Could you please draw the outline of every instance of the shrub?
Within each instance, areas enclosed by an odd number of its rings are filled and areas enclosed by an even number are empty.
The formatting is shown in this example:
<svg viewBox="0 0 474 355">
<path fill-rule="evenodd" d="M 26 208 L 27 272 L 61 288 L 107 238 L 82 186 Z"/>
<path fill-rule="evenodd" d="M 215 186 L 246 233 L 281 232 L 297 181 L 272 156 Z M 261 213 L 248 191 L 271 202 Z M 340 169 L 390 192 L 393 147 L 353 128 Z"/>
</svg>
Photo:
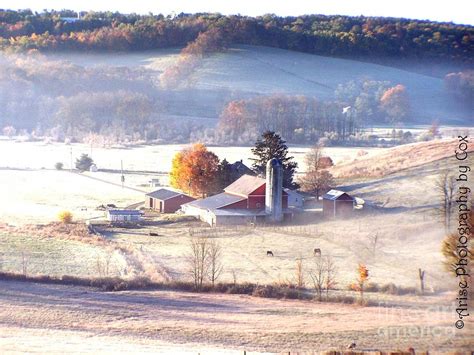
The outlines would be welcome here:
<svg viewBox="0 0 474 355">
<path fill-rule="evenodd" d="M 69 211 L 61 211 L 58 215 L 58 217 L 59 221 L 63 223 L 68 224 L 72 223 L 73 217 L 72 213 Z"/>
<path fill-rule="evenodd" d="M 58 170 L 62 170 L 63 168 L 63 163 L 61 162 L 57 162 L 55 165 L 55 169 Z"/>
</svg>

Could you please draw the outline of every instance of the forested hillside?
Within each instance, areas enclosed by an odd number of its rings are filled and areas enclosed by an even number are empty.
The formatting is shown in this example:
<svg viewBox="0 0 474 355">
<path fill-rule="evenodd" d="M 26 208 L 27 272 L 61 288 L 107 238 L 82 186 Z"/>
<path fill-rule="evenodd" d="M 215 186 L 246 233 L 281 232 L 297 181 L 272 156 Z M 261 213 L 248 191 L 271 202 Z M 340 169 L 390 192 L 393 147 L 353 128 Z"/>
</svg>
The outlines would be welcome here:
<svg viewBox="0 0 474 355">
<path fill-rule="evenodd" d="M 225 16 L 217 14 L 197 14 L 193 15 L 181 14 L 173 18 L 160 15 L 127 15 L 109 12 L 99 12 L 79 13 L 67 10 L 38 13 L 33 13 L 29 10 L 19 11 L 0 10 L 0 47 L 4 49 L 17 50 L 39 49 L 44 50 L 137 50 L 154 49 L 185 45 L 197 37 L 199 33 L 211 29 L 219 29 L 228 43 L 269 46 L 323 55 L 356 58 L 392 57 L 427 58 L 441 60 L 454 60 L 472 63 L 474 59 L 472 55 L 474 47 L 474 30 L 472 26 L 393 18 L 360 17 L 309 15 L 297 17 L 278 17 L 272 14 L 254 18 L 242 16 Z"/>
</svg>

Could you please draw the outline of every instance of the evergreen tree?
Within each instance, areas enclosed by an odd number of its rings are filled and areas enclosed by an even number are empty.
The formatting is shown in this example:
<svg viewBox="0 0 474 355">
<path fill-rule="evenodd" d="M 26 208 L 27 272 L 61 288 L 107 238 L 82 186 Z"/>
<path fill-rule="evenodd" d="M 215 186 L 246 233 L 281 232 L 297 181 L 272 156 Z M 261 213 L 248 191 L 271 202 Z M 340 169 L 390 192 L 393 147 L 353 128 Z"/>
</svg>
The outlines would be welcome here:
<svg viewBox="0 0 474 355">
<path fill-rule="evenodd" d="M 262 138 L 257 140 L 255 144 L 255 148 L 252 148 L 252 152 L 257 158 L 253 159 L 252 167 L 256 174 L 265 176 L 266 170 L 266 165 L 269 160 L 273 158 L 279 159 L 282 163 L 283 167 L 283 186 L 287 188 L 296 188 L 299 186 L 292 180 L 297 167 L 297 163 L 293 161 L 293 157 L 288 155 L 288 148 L 285 141 L 277 134 L 271 131 L 267 131 L 262 134 Z"/>
<path fill-rule="evenodd" d="M 86 154 L 82 154 L 80 158 L 78 159 L 76 159 L 76 163 L 75 165 L 78 170 L 83 171 L 89 170 L 89 169 L 93 163 L 93 160 Z"/>
</svg>

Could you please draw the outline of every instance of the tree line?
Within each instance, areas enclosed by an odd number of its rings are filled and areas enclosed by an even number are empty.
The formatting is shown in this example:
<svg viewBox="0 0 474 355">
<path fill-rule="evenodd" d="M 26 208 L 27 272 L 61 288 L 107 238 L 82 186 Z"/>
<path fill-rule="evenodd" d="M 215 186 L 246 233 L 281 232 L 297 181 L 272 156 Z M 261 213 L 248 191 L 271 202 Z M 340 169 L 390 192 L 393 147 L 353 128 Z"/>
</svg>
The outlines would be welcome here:
<svg viewBox="0 0 474 355">
<path fill-rule="evenodd" d="M 285 136 L 289 142 L 314 142 L 324 138 L 337 142 L 345 142 L 352 136 L 364 129 L 367 125 L 384 122 L 392 124 L 403 123 L 410 118 L 410 107 L 409 98 L 406 88 L 399 84 L 392 87 L 389 82 L 366 80 L 358 82 L 352 81 L 346 84 L 339 85 L 335 93 L 336 99 L 323 101 L 313 97 L 301 96 L 293 96 L 278 94 L 231 101 L 225 106 L 220 116 L 218 127 L 221 140 L 229 142 L 246 143 L 261 132 L 270 131 L 276 131 Z"/>
<path fill-rule="evenodd" d="M 18 51 L 35 49 L 44 50 L 141 50 L 182 46 L 196 39 L 200 33 L 213 29 L 221 31 L 230 43 L 239 44 L 261 45 L 331 56 L 369 59 L 378 57 L 430 59 L 438 61 L 454 60 L 473 64 L 474 30 L 473 26 L 398 18 L 307 15 L 296 17 L 280 17 L 272 14 L 256 17 L 235 15 L 229 16 L 205 13 L 197 14 L 180 14 L 176 16 L 124 14 L 109 12 L 85 12 L 78 14 L 70 10 L 34 12 L 27 10 L 18 11 L 0 10 L 0 49 Z M 79 20 L 71 21 L 66 18 L 80 16 Z"/>
</svg>

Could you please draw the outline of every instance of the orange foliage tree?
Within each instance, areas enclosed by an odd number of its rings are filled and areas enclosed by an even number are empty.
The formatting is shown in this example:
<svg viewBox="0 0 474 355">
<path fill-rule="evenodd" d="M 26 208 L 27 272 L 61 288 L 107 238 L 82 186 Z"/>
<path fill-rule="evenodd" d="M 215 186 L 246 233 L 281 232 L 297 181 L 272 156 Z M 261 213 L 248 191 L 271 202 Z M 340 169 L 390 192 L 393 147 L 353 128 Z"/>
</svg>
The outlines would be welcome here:
<svg viewBox="0 0 474 355">
<path fill-rule="evenodd" d="M 403 121 L 409 114 L 410 109 L 409 100 L 406 88 L 404 85 L 399 84 L 386 90 L 380 99 L 380 103 L 382 108 L 390 118 L 391 122 Z"/>
<path fill-rule="evenodd" d="M 363 264 L 359 264 L 358 267 L 358 276 L 357 278 L 358 288 L 360 292 L 361 298 L 361 300 L 363 300 L 363 296 L 364 288 L 365 284 L 369 277 L 369 272 L 367 267 Z"/>
<path fill-rule="evenodd" d="M 219 160 L 217 156 L 212 152 L 208 151 L 205 145 L 198 143 L 189 148 L 185 148 L 174 156 L 172 163 L 172 168 L 170 174 L 170 185 L 187 192 L 195 196 L 200 196 L 204 197 L 215 191 L 217 183 Z"/>
</svg>

